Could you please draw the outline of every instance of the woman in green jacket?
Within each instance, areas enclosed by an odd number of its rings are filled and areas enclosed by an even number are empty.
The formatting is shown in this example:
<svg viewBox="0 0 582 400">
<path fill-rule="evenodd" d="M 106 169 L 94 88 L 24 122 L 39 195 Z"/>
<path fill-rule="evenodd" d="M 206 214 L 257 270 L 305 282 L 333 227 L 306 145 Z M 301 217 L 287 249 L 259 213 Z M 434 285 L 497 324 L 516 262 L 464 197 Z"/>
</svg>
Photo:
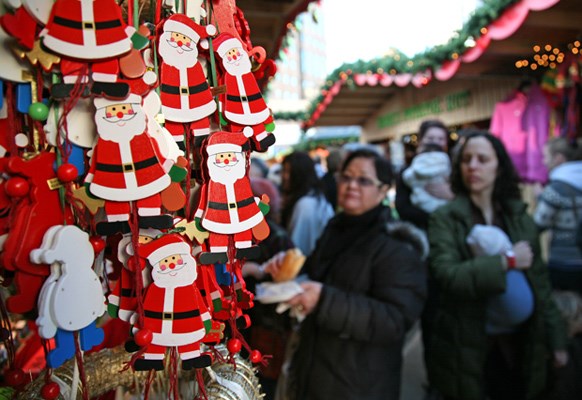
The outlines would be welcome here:
<svg viewBox="0 0 582 400">
<path fill-rule="evenodd" d="M 497 138 L 484 131 L 476 131 L 469 134 L 454 163 L 451 182 L 456 198 L 432 214 L 429 225 L 430 255 L 430 272 L 438 284 L 439 304 L 427 350 L 427 368 L 431 384 L 447 399 L 462 400 L 535 399 L 541 397 L 546 385 L 546 370 L 549 359 L 553 356 L 555 366 L 567 364 L 566 339 L 562 318 L 550 297 L 551 290 L 546 267 L 542 262 L 536 226 L 526 212 L 526 205 L 521 201 L 517 175 L 505 149 Z M 508 239 L 507 251 L 491 255 L 477 255 L 467 243 L 467 238 L 476 224 L 499 227 Z M 491 246 L 491 237 L 485 237 L 483 246 L 484 250 Z"/>
</svg>

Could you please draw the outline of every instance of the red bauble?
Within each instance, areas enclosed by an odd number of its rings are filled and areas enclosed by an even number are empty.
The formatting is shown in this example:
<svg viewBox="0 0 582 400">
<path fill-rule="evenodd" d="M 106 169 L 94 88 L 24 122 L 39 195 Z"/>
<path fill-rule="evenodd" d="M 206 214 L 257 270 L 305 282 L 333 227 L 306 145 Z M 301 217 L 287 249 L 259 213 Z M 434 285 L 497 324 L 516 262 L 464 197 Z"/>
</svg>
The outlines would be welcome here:
<svg viewBox="0 0 582 400">
<path fill-rule="evenodd" d="M 29 192 L 30 188 L 29 184 L 25 178 L 19 177 L 12 177 L 6 182 L 5 186 L 5 190 L 8 196 L 18 198 L 26 196 Z"/>
<path fill-rule="evenodd" d="M 15 388 L 20 386 L 25 382 L 26 376 L 26 375 L 22 369 L 16 368 L 12 368 L 14 369 L 7 370 L 4 375 L 5 381 L 6 382 L 8 386 Z"/>
<path fill-rule="evenodd" d="M 60 181 L 66 183 L 70 182 L 76 179 L 78 175 L 78 171 L 75 165 L 67 163 L 65 163 L 58 167 L 57 172 L 57 176 Z"/>
<path fill-rule="evenodd" d="M 242 344 L 241 340 L 235 338 L 231 338 L 227 343 L 227 348 L 230 354 L 234 354 L 239 352 L 242 348 Z"/>
<path fill-rule="evenodd" d="M 263 359 L 261 352 L 257 350 L 252 350 L 250 354 L 250 360 L 251 362 L 256 364 L 261 362 Z"/>
<path fill-rule="evenodd" d="M 49 382 L 44 385 L 41 390 L 41 397 L 46 400 L 54 400 L 58 398 L 60 393 L 60 388 L 57 383 L 53 382 Z"/>
<path fill-rule="evenodd" d="M 144 347 L 148 345 L 152 342 L 153 337 L 153 333 L 148 329 L 144 329 L 140 330 L 134 334 L 134 340 L 137 345 L 141 347 Z"/>
<path fill-rule="evenodd" d="M 127 265 L 127 269 L 134 272 L 137 271 L 142 271 L 145 267 L 145 260 L 141 258 L 137 258 L 132 256 L 128 260 Z"/>
<path fill-rule="evenodd" d="M 99 236 L 90 236 L 89 240 L 94 250 L 94 254 L 99 254 L 105 247 L 105 241 Z"/>
</svg>

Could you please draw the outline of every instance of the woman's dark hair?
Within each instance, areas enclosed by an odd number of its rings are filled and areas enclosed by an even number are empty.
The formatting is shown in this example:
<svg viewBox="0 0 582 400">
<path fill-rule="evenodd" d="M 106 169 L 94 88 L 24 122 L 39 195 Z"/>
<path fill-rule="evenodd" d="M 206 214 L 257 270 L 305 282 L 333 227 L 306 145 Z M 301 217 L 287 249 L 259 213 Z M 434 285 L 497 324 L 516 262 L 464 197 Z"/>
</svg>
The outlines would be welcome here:
<svg viewBox="0 0 582 400">
<path fill-rule="evenodd" d="M 360 149 L 349 153 L 344 162 L 341 168 L 342 173 L 354 159 L 360 158 L 364 158 L 372 160 L 375 168 L 378 179 L 383 183 L 388 185 L 392 185 L 393 177 L 392 166 L 390 162 L 385 158 L 380 155 L 376 152 L 368 149 Z"/>
<path fill-rule="evenodd" d="M 426 133 L 430 128 L 439 128 L 443 130 L 446 134 L 448 141 L 449 133 L 449 132 L 446 126 L 442 121 L 434 119 L 435 120 L 426 120 L 422 122 L 419 128 L 418 137 L 419 140 L 423 140 L 422 139 Z"/>
<path fill-rule="evenodd" d="M 466 138 L 455 157 L 453 161 L 453 165 L 451 179 L 451 187 L 454 193 L 468 195 L 469 193 L 464 184 L 461 173 L 461 166 L 464 150 L 467 144 L 471 139 L 480 137 L 484 138 L 491 143 L 497 157 L 498 161 L 497 175 L 495 180 L 493 194 L 493 200 L 504 206 L 504 200 L 511 199 L 519 199 L 521 196 L 518 185 L 520 180 L 515 168 L 502 142 L 496 137 L 487 131 L 473 129 L 467 132 Z"/>
<path fill-rule="evenodd" d="M 298 200 L 310 192 L 318 195 L 323 193 L 321 182 L 317 175 L 315 168 L 315 163 L 311 157 L 305 152 L 296 151 L 290 154 L 283 159 L 282 166 L 283 171 L 288 164 L 289 172 L 288 183 L 282 184 L 283 204 L 281 212 L 281 221 L 284 227 L 288 227 L 294 207 Z"/>
</svg>

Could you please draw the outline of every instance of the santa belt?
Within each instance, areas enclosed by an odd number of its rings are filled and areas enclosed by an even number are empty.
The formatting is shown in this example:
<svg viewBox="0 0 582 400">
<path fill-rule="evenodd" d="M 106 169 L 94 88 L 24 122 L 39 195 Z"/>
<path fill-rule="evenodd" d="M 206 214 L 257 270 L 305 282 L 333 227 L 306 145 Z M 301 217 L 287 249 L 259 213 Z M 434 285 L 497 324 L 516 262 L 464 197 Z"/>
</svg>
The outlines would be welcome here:
<svg viewBox="0 0 582 400">
<path fill-rule="evenodd" d="M 159 163 L 158 159 L 154 155 L 154 157 L 133 163 L 118 164 L 114 164 L 96 163 L 96 169 L 101 171 L 108 172 L 131 172 L 151 166 L 155 165 Z"/>
<path fill-rule="evenodd" d="M 254 197 L 250 197 L 248 198 L 237 202 L 227 203 L 222 203 L 210 201 L 208 203 L 208 207 L 219 210 L 223 210 L 234 209 L 246 206 L 251 204 L 255 202 L 255 201 Z"/>
<path fill-rule="evenodd" d="M 121 21 L 117 19 L 116 20 L 102 21 L 98 22 L 90 21 L 77 21 L 61 17 L 56 16 L 52 19 L 54 23 L 67 27 L 75 29 L 91 29 L 93 30 L 114 28 L 122 26 Z"/>
<path fill-rule="evenodd" d="M 182 312 L 157 312 L 148 310 L 144 310 L 145 317 L 157 319 L 168 320 L 174 320 L 190 318 L 200 316 L 200 310 L 194 310 Z"/>
<path fill-rule="evenodd" d="M 161 91 L 170 94 L 188 95 L 193 94 L 199 93 L 203 91 L 208 89 L 208 82 L 201 82 L 203 83 L 193 86 L 174 86 L 166 84 L 161 84 Z"/>
<path fill-rule="evenodd" d="M 262 98 L 262 97 L 261 93 L 257 93 L 252 95 L 246 96 L 242 96 L 228 95 L 226 96 L 227 100 L 238 102 L 247 102 L 257 100 Z"/>
</svg>

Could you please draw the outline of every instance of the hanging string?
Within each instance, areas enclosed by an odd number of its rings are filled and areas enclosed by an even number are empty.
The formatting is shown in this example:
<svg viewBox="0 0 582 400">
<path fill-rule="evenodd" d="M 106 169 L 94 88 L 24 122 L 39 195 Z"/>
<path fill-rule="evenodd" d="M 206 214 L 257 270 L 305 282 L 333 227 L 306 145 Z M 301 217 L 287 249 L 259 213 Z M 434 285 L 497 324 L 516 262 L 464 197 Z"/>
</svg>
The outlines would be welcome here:
<svg viewBox="0 0 582 400">
<path fill-rule="evenodd" d="M 89 396 L 87 384 L 87 379 L 86 374 L 84 368 L 83 355 L 80 348 L 79 341 L 79 332 L 75 330 L 74 334 L 75 350 L 75 356 L 77 365 L 79 370 L 79 374 L 81 382 L 81 388 L 83 400 L 89 400 Z M 77 388 L 70 388 L 76 392 Z"/>
<path fill-rule="evenodd" d="M 0 291 L 0 311 L 1 315 L 0 326 L 2 338 L 7 352 L 8 364 L 12 368 L 14 363 L 15 357 L 15 351 L 14 338 L 12 332 L 12 328 L 11 323 L 8 312 L 5 305 L 5 301 L 4 297 Z"/>
<path fill-rule="evenodd" d="M 137 29 L 139 26 L 139 19 L 140 15 L 139 10 L 139 0 L 133 0 L 133 3 L 131 8 L 133 9 L 133 26 Z"/>
<path fill-rule="evenodd" d="M 152 384 L 154 382 L 155 374 L 155 370 L 151 369 L 149 372 L 145 382 L 144 389 L 144 400 L 148 400 Z"/>
<path fill-rule="evenodd" d="M 205 385 L 204 380 L 201 369 L 196 369 L 195 376 L 196 374 L 196 380 L 198 388 L 198 393 L 195 399 L 200 400 L 208 400 L 208 397 L 205 389 Z"/>
<path fill-rule="evenodd" d="M 168 368 L 169 378 L 168 399 L 172 398 L 172 396 L 174 400 L 179 400 L 178 373 L 178 360 L 177 351 L 176 347 L 171 347 L 169 351 L 169 363 L 170 363 Z"/>
<path fill-rule="evenodd" d="M 14 84 L 9 81 L 4 81 L 7 87 L 6 92 L 5 98 L 7 113 L 8 134 L 14 135 L 10 138 L 8 150 L 12 156 L 16 156 L 18 153 L 18 148 L 14 139 L 18 129 L 18 125 L 17 121 L 15 117 L 14 109 L 15 105 L 14 96 Z"/>
</svg>

